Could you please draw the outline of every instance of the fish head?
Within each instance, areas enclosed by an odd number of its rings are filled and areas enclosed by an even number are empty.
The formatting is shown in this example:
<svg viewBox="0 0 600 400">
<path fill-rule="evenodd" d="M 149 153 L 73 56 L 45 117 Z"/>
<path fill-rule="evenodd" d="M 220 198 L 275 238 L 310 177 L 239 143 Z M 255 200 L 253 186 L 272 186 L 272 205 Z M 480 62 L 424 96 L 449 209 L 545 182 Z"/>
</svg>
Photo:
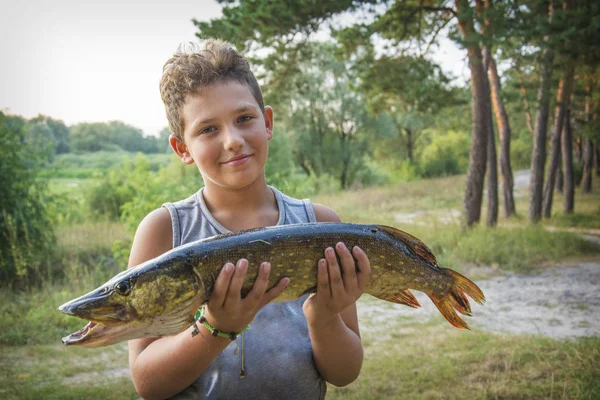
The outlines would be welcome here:
<svg viewBox="0 0 600 400">
<path fill-rule="evenodd" d="M 59 307 L 60 312 L 90 321 L 85 327 L 62 339 L 64 344 L 91 347 L 105 346 L 126 340 L 152 336 L 164 336 L 179 333 L 191 325 L 195 312 L 204 300 L 196 274 L 184 265 L 182 260 L 167 263 L 151 261 L 118 274 L 107 282 L 94 290 Z"/>
</svg>

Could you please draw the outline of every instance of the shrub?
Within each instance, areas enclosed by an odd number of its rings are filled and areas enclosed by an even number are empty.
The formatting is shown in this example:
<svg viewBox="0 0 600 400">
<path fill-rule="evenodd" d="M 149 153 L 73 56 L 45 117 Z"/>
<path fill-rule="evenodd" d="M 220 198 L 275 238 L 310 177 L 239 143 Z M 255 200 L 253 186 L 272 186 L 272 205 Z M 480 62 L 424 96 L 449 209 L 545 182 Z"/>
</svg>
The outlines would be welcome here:
<svg viewBox="0 0 600 400">
<path fill-rule="evenodd" d="M 453 175 L 464 173 L 468 166 L 470 143 L 469 137 L 463 133 L 451 131 L 446 134 L 441 134 L 434 136 L 431 143 L 424 148 L 420 156 L 420 163 L 423 176 L 428 177 L 433 177 Z"/>
<path fill-rule="evenodd" d="M 527 135 L 521 136 L 511 141 L 511 148 L 510 150 L 511 162 L 513 170 L 529 168 L 531 164 L 531 157 L 533 146 L 533 141 L 531 135 L 527 134 Z"/>
<path fill-rule="evenodd" d="M 25 286 L 39 282 L 39 277 L 45 275 L 47 262 L 55 241 L 53 227 L 47 213 L 45 204 L 48 200 L 46 190 L 47 182 L 37 178 L 40 163 L 48 158 L 40 153 L 37 147 L 27 145 L 26 138 L 27 126 L 25 121 L 18 117 L 6 116 L 0 112 L 0 180 L 2 187 L 0 194 L 0 283 L 10 285 L 16 283 Z"/>
</svg>

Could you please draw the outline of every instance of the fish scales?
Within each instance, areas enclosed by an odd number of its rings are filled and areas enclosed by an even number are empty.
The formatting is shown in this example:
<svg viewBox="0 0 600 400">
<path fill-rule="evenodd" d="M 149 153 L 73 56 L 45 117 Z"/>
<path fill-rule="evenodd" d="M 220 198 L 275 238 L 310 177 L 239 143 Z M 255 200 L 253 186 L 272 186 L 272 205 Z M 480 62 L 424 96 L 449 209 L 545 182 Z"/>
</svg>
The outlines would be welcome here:
<svg viewBox="0 0 600 400">
<path fill-rule="evenodd" d="M 273 287 L 284 277 L 290 277 L 290 285 L 276 301 L 291 300 L 316 290 L 317 266 L 318 260 L 324 257 L 324 250 L 342 241 L 349 249 L 357 245 L 368 255 L 371 266 L 371 277 L 364 291 L 380 299 L 419 308 L 419 303 L 408 289 L 418 290 L 427 294 L 445 318 L 456 328 L 469 328 L 457 312 L 470 316 L 471 310 L 466 294 L 480 304 L 485 301 L 484 295 L 475 284 L 455 271 L 438 266 L 434 255 L 420 240 L 405 232 L 388 226 L 341 223 L 311 223 L 261 228 L 217 236 L 180 246 L 158 257 L 119 274 L 97 289 L 60 307 L 62 312 L 92 321 L 85 328 L 63 339 L 64 343 L 95 347 L 144 336 L 163 336 L 179 333 L 192 323 L 196 308 L 208 300 L 220 270 L 228 262 L 234 263 L 243 258 L 248 259 L 248 271 L 242 290 L 243 297 L 251 290 L 261 263 L 267 261 L 272 264 L 268 287 Z"/>
<path fill-rule="evenodd" d="M 247 259 L 249 264 L 248 273 L 242 289 L 243 296 L 249 292 L 258 274 L 258 266 L 264 261 L 269 261 L 272 266 L 269 283 L 269 287 L 273 287 L 284 277 L 291 278 L 290 286 L 277 301 L 284 301 L 294 299 L 310 291 L 316 286 L 317 261 L 324 257 L 324 250 L 328 247 L 333 247 L 340 241 L 345 243 L 349 248 L 357 246 L 363 249 L 372 259 L 371 263 L 381 263 L 385 253 L 388 259 L 381 268 L 373 269 L 372 282 L 376 282 L 379 275 L 385 275 L 384 268 L 393 268 L 407 269 L 405 265 L 395 265 L 391 263 L 394 259 L 411 258 L 412 252 L 401 242 L 390 240 L 390 235 L 374 226 L 344 224 L 343 231 L 338 224 L 303 224 L 299 226 L 288 225 L 289 229 L 282 231 L 278 229 L 260 229 L 247 232 L 243 235 L 236 234 L 191 244 L 189 249 L 182 249 L 190 258 L 191 265 L 196 265 L 197 276 L 204 280 L 204 286 L 212 287 L 216 274 L 227 261 L 233 263 L 242 258 Z M 409 271 L 404 270 L 400 275 L 408 280 L 411 276 Z M 198 252 L 197 246 L 205 247 L 202 252 Z M 415 256 L 414 261 L 419 262 Z"/>
</svg>

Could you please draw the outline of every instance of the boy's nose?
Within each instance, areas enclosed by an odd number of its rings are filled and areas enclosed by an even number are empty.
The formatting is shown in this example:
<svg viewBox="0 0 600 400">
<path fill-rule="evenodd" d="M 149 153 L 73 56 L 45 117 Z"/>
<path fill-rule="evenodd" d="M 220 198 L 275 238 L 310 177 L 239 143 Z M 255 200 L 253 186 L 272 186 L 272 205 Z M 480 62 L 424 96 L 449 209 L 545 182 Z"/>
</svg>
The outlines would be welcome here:
<svg viewBox="0 0 600 400">
<path fill-rule="evenodd" d="M 224 136 L 224 146 L 226 150 L 233 151 L 237 150 L 242 147 L 243 147 L 244 143 L 244 139 L 242 134 L 237 128 L 232 127 L 227 129 L 226 130 Z"/>
</svg>

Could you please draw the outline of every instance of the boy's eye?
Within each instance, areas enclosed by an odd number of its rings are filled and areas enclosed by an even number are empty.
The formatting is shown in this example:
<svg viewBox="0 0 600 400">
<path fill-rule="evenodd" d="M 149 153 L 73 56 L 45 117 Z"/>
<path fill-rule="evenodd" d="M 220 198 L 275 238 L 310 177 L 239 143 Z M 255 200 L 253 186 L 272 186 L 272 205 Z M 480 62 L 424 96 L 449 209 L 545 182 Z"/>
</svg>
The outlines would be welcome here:
<svg viewBox="0 0 600 400">
<path fill-rule="evenodd" d="M 200 131 L 199 134 L 206 134 L 214 132 L 216 129 L 215 127 L 211 126 L 206 128 L 205 128 Z"/>
<path fill-rule="evenodd" d="M 245 122 L 249 121 L 254 118 L 253 117 L 249 115 L 246 115 L 241 117 L 237 120 L 240 122 Z"/>
</svg>

